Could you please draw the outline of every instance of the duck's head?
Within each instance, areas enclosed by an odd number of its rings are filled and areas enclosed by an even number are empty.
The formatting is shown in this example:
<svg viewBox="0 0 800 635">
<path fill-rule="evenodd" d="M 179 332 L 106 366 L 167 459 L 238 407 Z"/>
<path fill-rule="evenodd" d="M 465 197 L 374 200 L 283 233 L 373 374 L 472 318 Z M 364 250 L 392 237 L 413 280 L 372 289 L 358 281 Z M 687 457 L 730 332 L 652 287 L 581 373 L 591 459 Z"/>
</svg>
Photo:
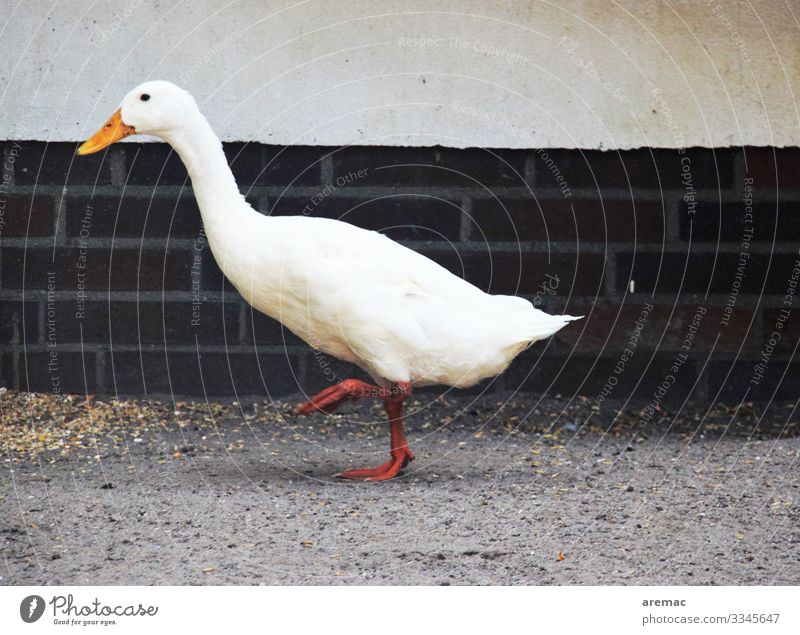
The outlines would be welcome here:
<svg viewBox="0 0 800 635">
<path fill-rule="evenodd" d="M 199 109 L 194 99 L 188 92 L 169 82 L 160 80 L 142 83 L 126 95 L 120 106 L 98 131 L 78 148 L 78 155 L 84 155 L 96 152 L 128 136 L 135 134 L 149 134 L 164 138 L 180 130 Z"/>
</svg>

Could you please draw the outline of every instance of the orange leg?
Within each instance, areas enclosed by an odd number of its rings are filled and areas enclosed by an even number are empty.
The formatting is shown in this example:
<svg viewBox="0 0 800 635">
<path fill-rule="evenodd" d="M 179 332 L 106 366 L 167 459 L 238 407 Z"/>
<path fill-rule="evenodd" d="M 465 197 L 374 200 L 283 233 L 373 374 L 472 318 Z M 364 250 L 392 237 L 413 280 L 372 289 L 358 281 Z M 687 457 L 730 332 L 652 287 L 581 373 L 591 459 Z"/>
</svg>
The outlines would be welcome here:
<svg viewBox="0 0 800 635">
<path fill-rule="evenodd" d="M 411 393 L 411 383 L 401 382 L 391 388 L 383 388 L 352 379 L 348 379 L 335 386 L 330 387 L 316 395 L 295 410 L 300 414 L 308 414 L 318 410 L 330 414 L 346 400 L 355 401 L 364 397 L 372 397 L 382 399 L 390 421 L 391 437 L 390 458 L 386 463 L 374 468 L 348 470 L 336 475 L 340 478 L 375 482 L 391 479 L 414 458 L 404 434 L 403 423 L 403 402 Z"/>
</svg>

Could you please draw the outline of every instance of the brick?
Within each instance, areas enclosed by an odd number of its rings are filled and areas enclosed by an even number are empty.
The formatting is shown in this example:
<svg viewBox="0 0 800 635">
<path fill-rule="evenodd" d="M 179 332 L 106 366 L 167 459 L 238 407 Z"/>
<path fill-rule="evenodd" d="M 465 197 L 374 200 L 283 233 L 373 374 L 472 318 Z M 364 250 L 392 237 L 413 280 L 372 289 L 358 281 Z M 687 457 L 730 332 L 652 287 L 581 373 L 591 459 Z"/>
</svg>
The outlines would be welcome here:
<svg viewBox="0 0 800 635">
<path fill-rule="evenodd" d="M 240 187 L 246 190 L 256 186 L 293 186 L 316 185 L 321 182 L 321 161 L 331 150 L 327 148 L 310 147 L 265 146 L 258 144 L 236 142 L 222 144 L 229 164 Z"/>
<path fill-rule="evenodd" d="M 313 185 L 320 183 L 321 175 L 320 161 L 329 150 L 322 148 L 281 147 L 239 143 L 224 143 L 223 149 L 234 176 L 241 190 L 246 193 L 254 186 L 270 185 L 287 186 Z M 128 148 L 129 183 L 144 185 L 171 185 L 190 184 L 186 170 L 177 155 L 164 143 L 150 144 L 125 144 Z"/>
<path fill-rule="evenodd" d="M 659 355 L 651 360 L 652 353 L 633 358 L 626 363 L 624 373 L 615 373 L 616 359 L 573 355 L 569 357 L 541 357 L 541 343 L 519 356 L 507 371 L 504 384 L 507 390 L 554 394 L 559 393 L 566 396 L 579 394 L 594 398 L 602 393 L 611 375 L 618 381 L 606 398 L 620 400 L 634 397 L 647 402 L 653 400 L 655 392 L 671 372 L 673 357 Z M 697 378 L 696 363 L 691 359 L 683 365 L 677 374 L 673 373 L 675 380 L 662 398 L 661 404 L 679 405 L 691 392 Z"/>
<path fill-rule="evenodd" d="M 366 174 L 353 182 L 359 186 L 455 186 L 476 188 L 498 186 L 524 186 L 526 151 L 473 149 L 463 150 L 444 148 L 350 147 L 333 152 L 334 180 L 366 170 Z"/>
<path fill-rule="evenodd" d="M 617 287 L 621 292 L 627 287 L 629 278 L 635 279 L 637 292 L 680 293 L 711 293 L 728 295 L 734 287 L 735 278 L 739 264 L 739 255 L 730 253 L 693 252 L 688 255 L 682 254 L 637 253 L 634 260 L 634 254 L 628 252 L 617 255 Z M 772 254 L 770 263 L 770 254 L 751 254 L 745 268 L 745 274 L 739 289 L 739 293 L 760 294 L 763 288 L 765 293 L 783 293 L 787 286 L 787 281 L 796 257 L 790 254 Z"/>
<path fill-rule="evenodd" d="M 743 154 L 746 175 L 754 179 L 753 186 L 756 192 L 774 193 L 778 190 L 800 190 L 800 148 L 762 148 L 746 147 Z"/>
<path fill-rule="evenodd" d="M 34 391 L 48 393 L 58 392 L 63 393 L 90 394 L 96 392 L 96 356 L 94 351 L 85 351 L 84 356 L 80 353 L 59 351 L 51 372 L 49 365 L 52 359 L 48 351 L 28 351 L 17 353 L 5 353 L 0 356 L 0 380 L 4 385 L 26 391 Z"/>
<path fill-rule="evenodd" d="M 77 143 L 58 143 L 22 142 L 15 160 L 14 165 L 15 184 L 20 185 L 38 184 L 42 186 L 87 185 L 111 183 L 110 154 L 120 151 L 116 148 L 111 148 L 107 151 L 81 157 L 76 155 Z"/>
<path fill-rule="evenodd" d="M 331 148 L 319 147 L 298 147 L 264 146 L 264 155 L 259 178 L 250 182 L 262 185 L 285 186 L 293 186 L 316 185 L 321 182 L 321 164 L 324 158 L 331 152 Z"/>
<path fill-rule="evenodd" d="M 0 387 L 4 387 L 10 389 L 19 389 L 19 371 L 20 359 L 23 353 L 8 353 L 6 354 L 0 353 Z"/>
<path fill-rule="evenodd" d="M 566 184 L 571 190 L 588 189 L 594 192 L 602 192 L 608 189 L 622 189 L 627 191 L 645 188 L 659 192 L 666 189 L 684 189 L 681 160 L 688 158 L 694 189 L 728 187 L 732 184 L 736 153 L 732 150 L 710 150 L 694 148 L 681 155 L 675 150 L 659 149 L 655 150 L 645 149 L 616 152 L 612 151 L 545 150 L 541 152 L 534 152 L 535 178 L 536 189 L 549 189 L 560 190 L 560 185 L 553 171 L 554 167 L 558 169 Z"/>
<path fill-rule="evenodd" d="M 168 185 L 190 185 L 188 174 L 178 155 L 165 143 L 129 143 L 125 145 L 127 161 L 127 183 L 133 185 L 147 185 L 151 186 Z"/>
<path fill-rule="evenodd" d="M 557 295 L 595 295 L 601 291 L 604 259 L 600 254 L 583 254 L 553 253 L 548 257 L 547 253 L 525 252 L 520 253 L 494 250 L 457 252 L 453 250 L 435 250 L 423 249 L 422 253 L 442 265 L 456 275 L 465 279 L 485 291 L 494 294 L 535 294 L 548 275 L 559 277 Z"/>
<path fill-rule="evenodd" d="M 0 208 L 0 221 L 0 237 L 33 237 L 52 236 L 54 232 L 55 205 L 52 197 L 44 195 L 38 195 L 34 197 L 17 195 L 8 197 L 5 201 L 5 206 Z"/>
<path fill-rule="evenodd" d="M 247 304 L 244 309 L 246 321 L 244 343 L 259 345 L 278 345 L 287 347 L 294 346 L 308 346 L 279 322 L 254 309 Z"/>
<path fill-rule="evenodd" d="M 606 355 L 619 358 L 619 353 L 628 347 L 648 299 L 635 296 L 625 306 L 597 304 L 593 306 L 587 305 L 572 305 L 566 310 L 569 314 L 586 316 L 584 321 L 564 328 L 553 337 L 555 341 L 563 343 L 569 351 L 574 347 L 582 352 L 591 351 L 604 351 Z M 699 325 L 689 346 L 691 354 L 710 351 L 716 342 L 715 351 L 756 351 L 760 345 L 758 335 L 758 320 L 754 319 L 756 308 L 751 306 L 741 306 L 735 307 L 726 325 L 721 322 L 723 307 L 699 303 L 707 311 L 700 316 Z M 651 351 L 679 351 L 690 333 L 690 329 L 698 312 L 698 305 L 655 305 L 646 317 L 635 344 L 634 355 L 649 355 Z"/>
<path fill-rule="evenodd" d="M 109 320 L 108 302 L 90 301 L 83 303 L 83 319 L 76 317 L 79 307 L 77 300 L 55 301 L 52 308 L 53 323 L 51 327 L 58 342 L 62 344 L 71 343 L 97 344 L 108 345 L 112 340 L 109 334 L 110 325 Z M 136 331 L 135 312 L 135 303 L 127 303 L 123 306 L 127 309 L 123 314 L 127 320 L 123 334 L 135 338 Z M 115 337 L 113 343 L 120 344 Z"/>
<path fill-rule="evenodd" d="M 190 251 L 175 248 L 155 251 L 141 251 L 134 249 L 95 248 L 86 250 L 86 269 L 79 269 L 80 253 L 78 249 L 57 249 L 53 260 L 53 250 L 45 248 L 5 248 L 0 255 L 2 287 L 6 289 L 23 288 L 23 266 L 25 270 L 24 286 L 30 289 L 48 289 L 48 272 L 55 272 L 55 291 L 78 291 L 78 272 L 85 272 L 85 290 L 124 290 L 128 291 L 177 290 L 191 290 L 190 268 L 192 255 Z"/>
<path fill-rule="evenodd" d="M 118 392 L 124 394 L 167 394 L 215 397 L 237 395 L 259 395 L 275 398 L 298 391 L 299 387 L 294 377 L 299 374 L 299 364 L 296 358 L 280 353 L 248 353 L 238 352 L 222 353 L 201 351 L 199 357 L 194 353 L 151 351 L 121 352 L 113 354 L 114 382 L 106 378 L 106 386 L 115 385 Z M 110 369 L 111 365 L 108 361 L 105 366 Z M 266 386 L 262 379 L 262 373 L 266 380 Z"/>
<path fill-rule="evenodd" d="M 14 300 L 1 300 L 0 305 L 0 344 L 13 344 L 32 343 L 37 341 L 39 335 L 38 320 L 38 304 L 33 302 Z"/>
<path fill-rule="evenodd" d="M 763 346 L 772 338 L 773 333 L 777 332 L 781 334 L 775 347 L 775 353 L 795 354 L 795 347 L 800 339 L 800 307 L 765 308 L 763 312 L 763 338 L 759 345 L 759 354 Z M 782 312 L 782 308 L 790 309 L 788 317 Z"/>
<path fill-rule="evenodd" d="M 738 402 L 746 397 L 747 401 L 762 401 L 772 400 L 781 401 L 796 400 L 800 390 L 800 363 L 772 358 L 762 372 L 764 377 L 758 378 L 754 368 L 759 361 L 756 356 L 755 360 L 730 361 L 715 361 L 710 363 L 707 371 L 708 393 L 711 397 L 719 394 L 719 400 Z M 754 384 L 754 378 L 758 383 Z"/>
<path fill-rule="evenodd" d="M 190 189 L 177 194 L 157 192 L 155 196 L 75 196 L 67 198 L 66 209 L 66 234 L 71 237 L 80 236 L 83 229 L 88 238 L 115 237 L 153 238 L 157 239 L 176 238 L 197 238 L 202 227 L 200 213 Z M 84 227 L 84 221 L 88 221 L 88 227 Z"/>
<path fill-rule="evenodd" d="M 742 242 L 745 236 L 745 205 L 743 201 L 722 203 L 710 201 L 697 203 L 694 215 L 688 215 L 686 202 L 681 204 L 680 224 L 681 238 L 688 241 L 691 229 L 692 241 L 713 241 Z M 800 203 L 789 201 L 752 202 L 753 223 L 747 228 L 753 231 L 751 242 L 759 242 L 793 243 L 800 240 Z"/>
<path fill-rule="evenodd" d="M 414 196 L 392 195 L 367 199 L 333 196 L 323 197 L 317 204 L 314 199 L 284 198 L 276 200 L 270 211 L 271 215 L 299 215 L 305 212 L 308 216 L 331 218 L 343 221 L 362 228 L 381 232 L 396 240 L 459 240 L 460 230 L 461 208 L 457 202 L 430 196 Z"/>
<path fill-rule="evenodd" d="M 224 291 L 226 295 L 229 293 L 237 293 L 235 289 L 230 282 L 225 278 L 212 253 L 209 247 L 201 252 L 201 289 L 216 292 Z"/>
<path fill-rule="evenodd" d="M 82 339 L 84 344 L 112 345 L 116 346 L 133 344 L 166 346 L 192 344 L 236 345 L 240 343 L 239 332 L 239 303 L 202 302 L 198 308 L 189 302 L 113 301 L 88 301 L 83 304 L 83 310 L 81 314 L 76 300 L 55 302 L 57 338 L 59 342 L 79 343 Z"/>
<path fill-rule="evenodd" d="M 246 201 L 252 208 L 260 213 L 263 213 L 264 207 L 261 201 L 263 197 L 257 193 L 253 192 L 248 193 L 242 190 L 245 188 L 240 187 L 240 190 L 245 198 Z"/>
<path fill-rule="evenodd" d="M 386 231 L 392 238 L 423 243 L 419 250 L 487 291 L 535 296 L 547 274 L 560 276 L 555 295 L 543 296 L 540 306 L 551 313 L 562 311 L 590 316 L 527 351 L 505 375 L 471 389 L 472 393 L 500 388 L 597 395 L 618 360 L 642 305 L 654 290 L 676 300 L 657 305 L 648 320 L 635 353 L 612 397 L 650 400 L 682 343 L 697 307 L 686 294 L 713 294 L 691 349 L 691 357 L 665 401 L 680 401 L 687 395 L 713 344 L 717 342 L 697 394 L 703 398 L 721 387 L 723 398 L 760 400 L 796 398 L 798 362 L 788 361 L 800 334 L 793 309 L 759 386 L 750 384 L 754 366 L 776 322 L 797 255 L 785 249 L 759 254 L 764 244 L 794 245 L 800 238 L 800 205 L 781 192 L 799 190 L 800 149 L 745 149 L 749 175 L 754 179 L 754 245 L 737 302 L 726 327 L 721 322 L 725 300 L 733 288 L 739 255 L 729 250 L 743 238 L 743 183 L 732 180 L 745 158 L 741 150 L 688 149 L 699 206 L 691 218 L 682 199 L 681 155 L 672 150 L 610 152 L 550 151 L 574 193 L 565 200 L 539 153 L 527 151 L 450 150 L 441 148 L 290 148 L 226 142 L 224 150 L 242 190 L 255 207 L 269 205 L 271 214 L 300 214 L 307 205 L 313 215 L 345 220 L 369 229 Z M 203 378 L 209 396 L 270 395 L 317 391 L 346 376 L 364 377 L 356 367 L 319 355 L 275 321 L 251 310 L 220 272 L 207 245 L 202 251 L 202 289 L 214 298 L 201 304 L 201 325 L 192 327 L 192 303 L 170 297 L 169 291 L 191 291 L 192 246 L 154 247 L 168 238 L 196 239 L 202 222 L 190 187 L 181 189 L 186 172 L 164 144 L 122 144 L 86 158 L 74 158 L 75 144 L 24 142 L 14 156 L 15 183 L 24 188 L 37 183 L 36 200 L 12 188 L 5 193 L 2 237 L 52 237 L 59 206 L 72 247 L 55 249 L 43 239 L 26 248 L 4 245 L 0 253 L 0 283 L 9 297 L 0 303 L 0 378 L 5 384 L 51 391 L 47 352 L 42 350 L 38 314 L 49 271 L 56 271 L 56 289 L 73 297 L 55 301 L 55 328 L 63 390 L 84 392 L 83 364 L 95 391 L 96 355 L 105 355 L 104 391 L 114 392 L 110 347 L 121 393 L 151 392 L 168 393 L 167 358 L 175 394 L 203 396 L 194 343 L 201 345 Z M 85 287 L 112 298 L 87 300 L 84 319 L 75 318 L 80 231 L 88 202 L 93 205 Z M 152 190 L 88 195 L 89 186 L 111 184 L 111 163 L 125 165 L 134 184 L 172 186 Z M 613 297 L 592 304 L 586 296 L 604 295 L 603 274 L 606 257 L 614 258 L 619 293 L 633 276 L 637 289 L 621 307 Z M 311 203 L 308 187 L 323 194 L 322 167 L 329 152 L 334 170 L 334 190 Z M 167 291 L 164 300 L 119 300 L 114 291 Z M 468 196 L 473 217 L 468 242 L 461 243 L 462 199 Z M 141 238 L 142 248 L 102 247 L 92 239 Z M 523 196 L 526 161 L 534 168 L 537 198 Z M 635 243 L 667 244 L 668 252 L 637 250 Z M 82 325 L 86 356 L 62 348 L 77 343 Z M 605 254 L 595 248 L 607 241 L 630 244 Z M 447 188 L 442 201 L 425 197 L 430 187 Z M 517 240 L 536 246 L 519 254 L 509 245 Z M 664 233 L 677 224 L 683 244 Z M 501 197 L 498 202 L 471 179 L 475 178 Z M 570 244 L 548 252 L 547 240 Z M 432 396 L 446 390 L 435 386 L 423 394 Z M 687 257 L 690 218 L 693 245 Z M 343 178 L 366 167 L 366 175 Z M 11 346 L 28 345 L 28 355 Z M 645 365 L 657 349 L 651 368 Z"/>
<path fill-rule="evenodd" d="M 582 241 L 635 241 L 662 242 L 665 229 L 665 213 L 661 202 L 645 200 L 617 200 L 600 197 L 588 200 L 576 199 L 505 199 L 500 201 L 493 199 L 477 199 L 473 201 L 470 239 L 480 241 Z"/>
<path fill-rule="evenodd" d="M 263 146 L 256 143 L 223 143 L 223 148 L 229 165 L 239 186 L 248 189 L 254 185 L 264 185 L 264 175 Z"/>
</svg>

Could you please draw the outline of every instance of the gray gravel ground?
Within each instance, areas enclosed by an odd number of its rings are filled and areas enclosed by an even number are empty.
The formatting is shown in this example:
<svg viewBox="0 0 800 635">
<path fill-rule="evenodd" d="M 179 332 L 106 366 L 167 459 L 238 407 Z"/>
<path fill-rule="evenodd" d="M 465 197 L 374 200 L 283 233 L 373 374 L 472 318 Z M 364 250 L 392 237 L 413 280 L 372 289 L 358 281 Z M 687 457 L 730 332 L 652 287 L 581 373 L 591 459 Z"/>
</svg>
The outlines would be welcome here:
<svg viewBox="0 0 800 635">
<path fill-rule="evenodd" d="M 338 481 L 329 476 L 343 468 L 373 465 L 386 459 L 389 432 L 386 425 L 367 425 L 384 417 L 380 408 L 361 403 L 334 417 L 293 417 L 287 403 L 185 404 L 86 401 L 10 393 L 4 397 L 0 457 L 5 461 L 0 489 L 0 584 L 800 584 L 800 442 L 794 408 L 777 405 L 766 414 L 753 407 L 688 410 L 674 421 L 668 412 L 648 430 L 638 425 L 635 409 L 622 413 L 609 428 L 613 415 L 598 413 L 585 424 L 591 405 L 580 401 L 457 397 L 433 402 L 413 401 L 408 433 L 417 458 L 398 480 L 373 485 Z"/>
</svg>

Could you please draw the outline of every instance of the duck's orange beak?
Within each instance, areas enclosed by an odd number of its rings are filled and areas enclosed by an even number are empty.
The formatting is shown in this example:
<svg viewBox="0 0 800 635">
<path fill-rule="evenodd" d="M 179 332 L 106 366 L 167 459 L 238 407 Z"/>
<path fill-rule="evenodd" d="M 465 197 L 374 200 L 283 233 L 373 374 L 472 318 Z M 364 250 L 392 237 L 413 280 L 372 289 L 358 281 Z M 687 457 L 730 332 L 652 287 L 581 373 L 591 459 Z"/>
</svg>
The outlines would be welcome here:
<svg viewBox="0 0 800 635">
<path fill-rule="evenodd" d="M 88 140 L 81 145 L 77 150 L 77 154 L 82 155 L 90 154 L 99 151 L 120 140 L 135 133 L 135 127 L 124 124 L 121 118 L 121 109 L 117 109 L 103 126 Z"/>
</svg>

